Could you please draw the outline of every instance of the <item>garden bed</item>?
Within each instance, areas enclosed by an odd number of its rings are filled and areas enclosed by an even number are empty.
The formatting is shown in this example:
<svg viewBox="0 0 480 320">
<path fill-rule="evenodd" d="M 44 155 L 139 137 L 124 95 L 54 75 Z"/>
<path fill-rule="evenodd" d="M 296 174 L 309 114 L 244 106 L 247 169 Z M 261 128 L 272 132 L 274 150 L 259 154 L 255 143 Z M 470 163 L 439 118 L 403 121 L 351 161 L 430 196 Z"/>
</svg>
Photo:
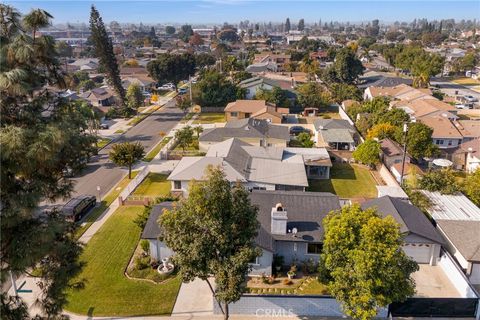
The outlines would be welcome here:
<svg viewBox="0 0 480 320">
<path fill-rule="evenodd" d="M 315 275 L 303 276 L 300 274 L 299 276 L 290 280 L 291 284 L 287 284 L 289 279 L 285 274 L 275 278 L 272 283 L 265 283 L 262 277 L 249 277 L 246 288 L 246 293 L 257 294 L 276 294 L 283 295 L 281 294 L 290 295 L 294 294 L 297 295 L 328 295 L 328 290 L 326 286 L 318 281 Z"/>
</svg>

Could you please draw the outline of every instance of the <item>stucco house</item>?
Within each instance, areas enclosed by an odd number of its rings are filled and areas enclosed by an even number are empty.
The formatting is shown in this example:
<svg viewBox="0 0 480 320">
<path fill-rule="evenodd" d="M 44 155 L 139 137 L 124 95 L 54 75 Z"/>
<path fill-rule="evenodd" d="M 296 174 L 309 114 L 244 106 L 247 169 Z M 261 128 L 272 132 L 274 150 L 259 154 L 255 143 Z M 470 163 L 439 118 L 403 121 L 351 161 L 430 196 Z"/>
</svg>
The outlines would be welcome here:
<svg viewBox="0 0 480 320">
<path fill-rule="evenodd" d="M 227 122 L 225 127 L 207 129 L 199 136 L 199 151 L 206 152 L 210 147 L 210 146 L 229 139 L 235 138 L 254 146 L 265 146 L 286 147 L 290 139 L 288 128 L 284 126 L 275 125 L 266 120 L 247 118 L 249 119 L 234 120 Z"/>
<path fill-rule="evenodd" d="M 114 104 L 115 102 L 115 97 L 113 93 L 113 91 L 108 88 L 101 87 L 99 88 L 95 88 L 91 90 L 85 92 L 80 95 L 80 98 L 87 100 L 92 106 L 101 108 L 104 107 L 108 107 Z"/>
<path fill-rule="evenodd" d="M 282 124 L 283 116 L 289 113 L 289 108 L 284 108 L 278 107 L 263 100 L 238 100 L 228 103 L 224 110 L 225 116 L 227 121 L 251 118 L 268 120 L 272 123 Z"/>
<path fill-rule="evenodd" d="M 472 173 L 480 168 L 480 138 L 476 138 L 463 143 L 462 143 L 460 147 L 454 152 L 453 157 L 454 163 L 456 168 L 465 170 L 467 172 Z"/>
<path fill-rule="evenodd" d="M 432 137 L 433 143 L 437 145 L 441 149 L 449 149 L 458 147 L 461 144 L 463 137 L 457 128 L 450 119 L 442 116 L 434 116 L 430 117 L 424 117 L 420 119 L 421 122 L 433 129 Z"/>
<path fill-rule="evenodd" d="M 314 121 L 315 130 L 314 139 L 317 147 L 325 147 L 334 150 L 348 150 L 353 151 L 356 144 L 356 130 L 347 120 L 333 119 L 318 119 Z"/>
</svg>

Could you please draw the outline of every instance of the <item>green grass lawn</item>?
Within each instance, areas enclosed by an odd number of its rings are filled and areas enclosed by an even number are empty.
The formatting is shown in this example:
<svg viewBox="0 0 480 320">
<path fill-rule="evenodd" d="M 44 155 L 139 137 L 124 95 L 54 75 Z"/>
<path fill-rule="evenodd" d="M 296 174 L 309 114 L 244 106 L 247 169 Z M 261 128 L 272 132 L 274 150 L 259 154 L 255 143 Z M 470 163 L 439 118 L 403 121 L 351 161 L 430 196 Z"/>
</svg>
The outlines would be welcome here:
<svg viewBox="0 0 480 320">
<path fill-rule="evenodd" d="M 78 279 L 85 279 L 85 288 L 68 292 L 68 302 L 66 310 L 79 314 L 92 316 L 136 316 L 159 315 L 169 315 L 172 310 L 180 287 L 181 281 L 179 277 L 174 278 L 160 284 L 155 284 L 148 282 L 129 279 L 123 274 L 139 240 L 141 229 L 132 222 L 138 214 L 142 212 L 144 206 L 125 206 L 119 208 L 93 237 L 86 246 L 81 258 L 86 264 Z"/>
<path fill-rule="evenodd" d="M 186 151 L 198 151 L 199 149 L 199 144 L 198 139 L 195 134 L 193 141 L 185 150 Z M 173 150 L 176 151 L 182 152 L 184 150 L 178 145 L 176 145 Z"/>
<path fill-rule="evenodd" d="M 225 114 L 223 113 L 200 113 L 197 118 L 197 119 L 193 121 L 193 124 L 205 124 L 221 122 L 225 122 Z"/>
<path fill-rule="evenodd" d="M 171 182 L 166 180 L 168 175 L 157 173 L 149 173 L 142 183 L 137 187 L 133 193 L 133 195 L 142 196 L 152 196 L 156 197 L 165 196 L 169 195 L 171 188 Z"/>
<path fill-rule="evenodd" d="M 161 142 L 156 145 L 145 157 L 143 160 L 149 162 L 153 160 L 154 158 L 160 151 L 171 139 L 171 137 L 164 137 L 161 141 Z"/>
<path fill-rule="evenodd" d="M 377 197 L 376 183 L 368 169 L 354 164 L 334 164 L 334 165 L 330 172 L 332 178 L 328 180 L 309 180 L 310 185 L 306 191 L 325 192 L 330 192 L 336 194 L 342 198 L 373 198 Z"/>
<path fill-rule="evenodd" d="M 452 81 L 452 82 L 463 85 L 469 86 L 473 86 L 480 85 L 480 81 L 472 78 L 466 77 L 462 77 L 464 78 L 459 78 Z"/>
<path fill-rule="evenodd" d="M 100 149 L 106 146 L 106 145 L 112 141 L 111 139 L 107 138 L 99 138 L 97 142 L 97 147 Z"/>
<path fill-rule="evenodd" d="M 80 227 L 76 230 L 75 235 L 76 238 L 80 238 L 81 236 L 97 219 L 112 203 L 119 195 L 128 184 L 131 180 L 128 179 L 128 175 L 122 179 L 108 195 L 103 198 L 99 206 L 95 207 L 89 215 L 85 219 Z M 132 171 L 132 179 L 138 174 L 138 171 Z"/>
</svg>

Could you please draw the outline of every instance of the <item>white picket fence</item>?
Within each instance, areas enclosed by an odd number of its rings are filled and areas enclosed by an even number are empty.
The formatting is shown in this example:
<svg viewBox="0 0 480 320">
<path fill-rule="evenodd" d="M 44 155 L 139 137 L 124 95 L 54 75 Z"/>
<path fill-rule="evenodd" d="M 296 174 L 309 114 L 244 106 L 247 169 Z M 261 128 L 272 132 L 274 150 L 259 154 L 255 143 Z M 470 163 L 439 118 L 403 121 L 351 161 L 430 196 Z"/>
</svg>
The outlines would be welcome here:
<svg viewBox="0 0 480 320">
<path fill-rule="evenodd" d="M 146 165 L 130 182 L 125 188 L 119 195 L 122 199 L 126 199 L 135 189 L 145 178 L 149 173 L 150 169 L 148 165 Z"/>
</svg>

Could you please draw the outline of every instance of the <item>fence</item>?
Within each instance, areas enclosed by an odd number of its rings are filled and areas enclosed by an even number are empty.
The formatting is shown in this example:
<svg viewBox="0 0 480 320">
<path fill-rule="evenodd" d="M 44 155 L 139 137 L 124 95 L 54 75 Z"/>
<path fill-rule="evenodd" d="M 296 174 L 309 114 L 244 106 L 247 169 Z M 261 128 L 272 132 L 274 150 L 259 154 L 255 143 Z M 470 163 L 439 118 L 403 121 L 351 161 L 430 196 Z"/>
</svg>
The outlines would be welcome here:
<svg viewBox="0 0 480 320">
<path fill-rule="evenodd" d="M 441 257 L 438 264 L 443 270 L 451 282 L 462 296 L 464 298 L 473 298 L 478 299 L 477 295 L 471 286 L 465 275 L 453 258 L 449 253 L 444 250 L 443 249 Z"/>
<path fill-rule="evenodd" d="M 229 310 L 231 314 L 241 314 L 252 315 L 260 317 L 268 317 L 309 316 L 342 317 L 344 316 L 340 305 L 335 299 L 330 296 L 293 296 L 271 295 L 243 295 L 240 300 L 229 305 Z M 387 309 L 383 308 L 379 310 L 377 318 L 387 318 Z M 221 314 L 221 310 L 214 299 L 214 314 Z"/>
<path fill-rule="evenodd" d="M 389 313 L 394 317 L 437 317 L 454 318 L 475 317 L 478 305 L 478 299 L 472 298 L 411 298 L 401 303 L 392 303 L 389 307 Z"/>
<path fill-rule="evenodd" d="M 143 181 L 150 171 L 149 166 L 147 165 L 136 175 L 119 195 L 119 198 L 124 199 L 126 199 L 135 189 L 139 184 Z"/>
<path fill-rule="evenodd" d="M 399 183 L 397 181 L 390 172 L 387 167 L 386 167 L 383 163 L 378 171 L 381 177 L 387 186 L 400 187 Z"/>
</svg>

